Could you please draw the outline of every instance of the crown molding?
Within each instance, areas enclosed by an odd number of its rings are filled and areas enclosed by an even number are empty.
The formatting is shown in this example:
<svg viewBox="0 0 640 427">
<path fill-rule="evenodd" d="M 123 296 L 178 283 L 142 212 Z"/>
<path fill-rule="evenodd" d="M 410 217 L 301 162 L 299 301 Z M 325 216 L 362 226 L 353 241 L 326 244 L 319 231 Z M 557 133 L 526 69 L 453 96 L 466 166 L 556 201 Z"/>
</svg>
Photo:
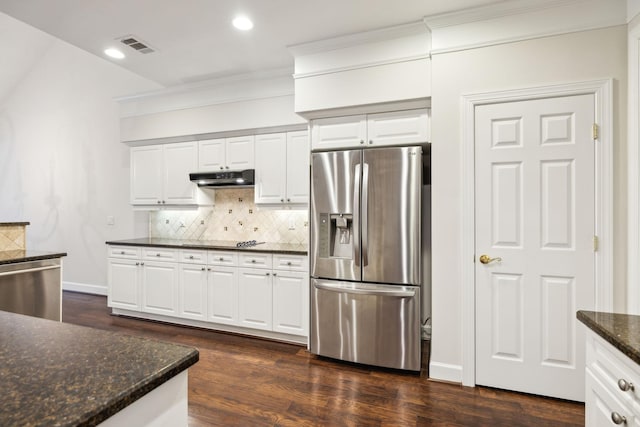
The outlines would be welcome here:
<svg viewBox="0 0 640 427">
<path fill-rule="evenodd" d="M 384 41 L 391 39 L 421 35 L 428 36 L 429 30 L 423 21 L 419 21 L 410 23 L 368 31 L 351 34 L 342 36 L 289 46 L 287 47 L 291 54 L 296 57 L 351 47 L 369 43 Z"/>
</svg>

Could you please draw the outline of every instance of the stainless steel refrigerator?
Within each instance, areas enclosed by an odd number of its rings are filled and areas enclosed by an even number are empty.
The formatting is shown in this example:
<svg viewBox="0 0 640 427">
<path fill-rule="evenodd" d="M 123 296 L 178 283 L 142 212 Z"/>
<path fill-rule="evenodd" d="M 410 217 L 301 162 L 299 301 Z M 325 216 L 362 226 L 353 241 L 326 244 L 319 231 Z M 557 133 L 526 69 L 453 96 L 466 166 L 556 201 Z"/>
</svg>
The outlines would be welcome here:
<svg viewBox="0 0 640 427">
<path fill-rule="evenodd" d="M 311 318 L 310 351 L 315 354 L 353 362 L 400 369 L 419 371 L 421 366 L 421 332 L 422 236 L 423 146 L 411 146 L 312 153 L 311 173 L 310 254 Z"/>
</svg>

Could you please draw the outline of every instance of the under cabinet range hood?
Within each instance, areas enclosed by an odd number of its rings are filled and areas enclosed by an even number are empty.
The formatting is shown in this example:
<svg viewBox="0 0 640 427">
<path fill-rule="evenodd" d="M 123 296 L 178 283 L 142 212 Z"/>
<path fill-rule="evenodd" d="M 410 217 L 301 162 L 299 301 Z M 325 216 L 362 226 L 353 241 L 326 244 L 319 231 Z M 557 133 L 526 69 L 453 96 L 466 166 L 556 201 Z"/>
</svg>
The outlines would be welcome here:
<svg viewBox="0 0 640 427">
<path fill-rule="evenodd" d="M 195 183 L 200 187 L 226 188 L 233 187 L 253 187 L 255 181 L 254 177 L 255 173 L 254 169 L 246 169 L 248 170 L 235 171 L 189 173 L 190 180 Z"/>
</svg>

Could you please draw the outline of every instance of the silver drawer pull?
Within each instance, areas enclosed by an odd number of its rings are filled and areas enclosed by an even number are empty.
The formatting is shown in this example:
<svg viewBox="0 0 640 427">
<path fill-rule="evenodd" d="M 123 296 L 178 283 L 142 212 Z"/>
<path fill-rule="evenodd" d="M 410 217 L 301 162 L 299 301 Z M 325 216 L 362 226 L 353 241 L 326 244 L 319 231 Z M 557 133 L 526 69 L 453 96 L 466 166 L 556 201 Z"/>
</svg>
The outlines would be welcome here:
<svg viewBox="0 0 640 427">
<path fill-rule="evenodd" d="M 189 259 L 194 259 L 194 257 L 195 256 L 191 255 L 190 254 Z"/>
<path fill-rule="evenodd" d="M 162 255 L 159 253 L 157 253 L 156 256 L 159 257 Z"/>
<path fill-rule="evenodd" d="M 202 266 L 201 271 L 205 271 L 205 267 L 203 267 Z"/>
<path fill-rule="evenodd" d="M 292 265 L 292 262 L 288 261 L 290 262 L 287 262 L 287 265 L 290 266 Z"/>
<path fill-rule="evenodd" d="M 125 251 L 123 251 L 119 252 L 123 255 L 125 254 Z"/>
<path fill-rule="evenodd" d="M 256 263 L 256 261 L 257 260 L 253 259 L 252 258 L 251 263 Z"/>
<path fill-rule="evenodd" d="M 634 391 L 634 387 L 633 383 L 627 382 L 627 381 L 623 379 L 619 379 L 617 383 L 620 390 L 625 391 L 623 392 L 630 391 L 628 390 Z"/>
<path fill-rule="evenodd" d="M 220 256 L 219 261 L 224 261 L 224 259 L 225 258 L 221 257 Z"/>
<path fill-rule="evenodd" d="M 611 415 L 611 419 L 613 423 L 618 425 L 622 424 L 626 424 L 626 417 L 623 416 L 616 412 L 612 412 Z"/>
</svg>

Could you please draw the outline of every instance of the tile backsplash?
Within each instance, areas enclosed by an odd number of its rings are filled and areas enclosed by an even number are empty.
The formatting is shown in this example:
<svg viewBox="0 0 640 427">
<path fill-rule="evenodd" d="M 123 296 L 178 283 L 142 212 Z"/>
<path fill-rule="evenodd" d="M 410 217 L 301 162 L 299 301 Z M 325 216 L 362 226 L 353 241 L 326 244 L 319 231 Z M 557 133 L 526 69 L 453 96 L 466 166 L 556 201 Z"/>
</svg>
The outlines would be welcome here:
<svg viewBox="0 0 640 427">
<path fill-rule="evenodd" d="M 238 189 L 221 189 L 215 190 L 215 207 L 200 208 L 196 211 L 168 211 L 164 210 L 151 212 L 149 218 L 150 237 L 195 240 L 226 240 L 235 241 L 254 240 L 275 243 L 308 244 L 308 210 L 281 210 L 261 209 L 254 204 L 254 188 L 240 188 Z"/>
<path fill-rule="evenodd" d="M 26 248 L 25 235 L 25 225 L 2 225 L 0 228 L 0 251 L 17 250 L 23 250 Z"/>
</svg>

